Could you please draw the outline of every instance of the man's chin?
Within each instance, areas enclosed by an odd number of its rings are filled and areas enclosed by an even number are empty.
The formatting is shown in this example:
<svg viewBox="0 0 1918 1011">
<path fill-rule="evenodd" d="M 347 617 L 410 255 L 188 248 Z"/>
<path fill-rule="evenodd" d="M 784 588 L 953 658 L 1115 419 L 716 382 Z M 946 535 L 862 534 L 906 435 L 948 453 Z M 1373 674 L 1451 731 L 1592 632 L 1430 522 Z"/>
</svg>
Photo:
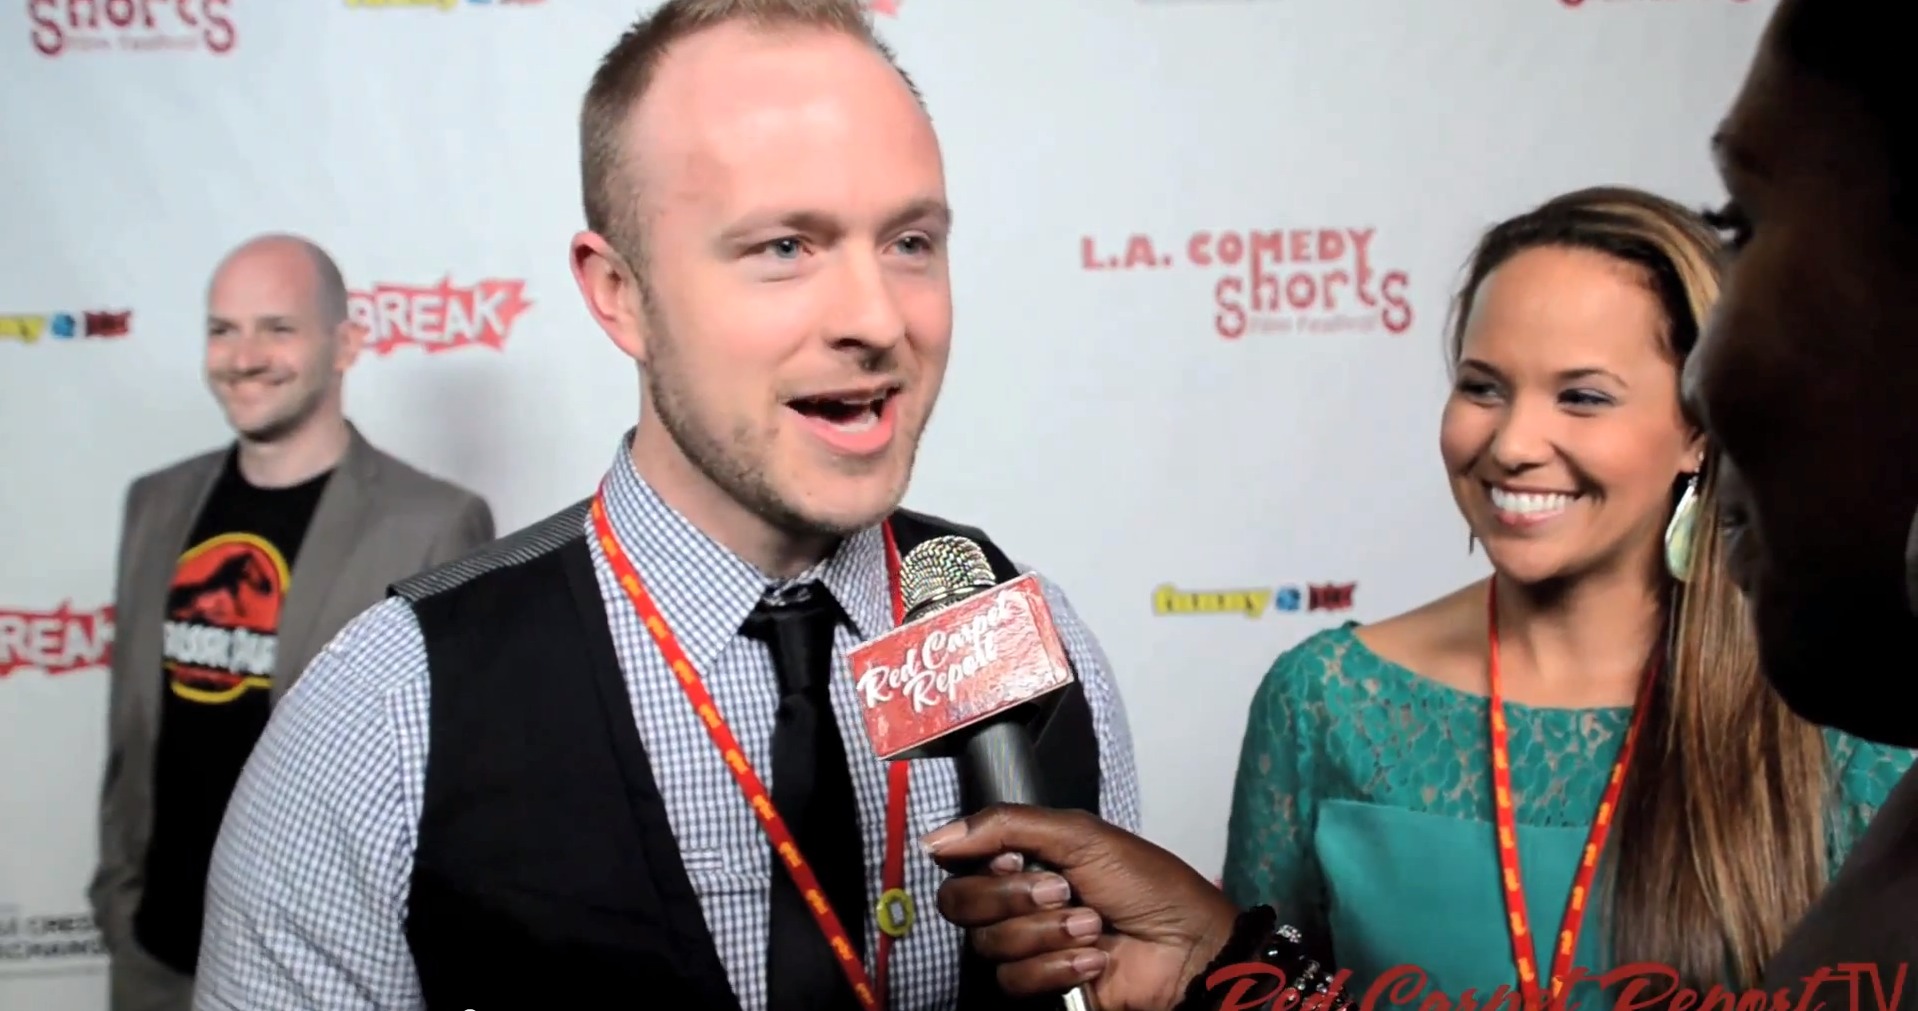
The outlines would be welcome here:
<svg viewBox="0 0 1918 1011">
<path fill-rule="evenodd" d="M 898 506 L 899 496 L 887 496 L 827 503 L 817 503 L 797 514 L 807 532 L 835 537 L 846 537 L 877 524 L 891 516 Z"/>
<path fill-rule="evenodd" d="M 239 438 L 256 443 L 270 443 L 284 438 L 299 428 L 307 413 L 295 409 L 261 410 L 257 408 L 244 410 L 225 408 L 224 413 L 229 426 Z"/>
<path fill-rule="evenodd" d="M 830 482 L 833 486 L 831 494 L 788 501 L 793 517 L 799 521 L 804 533 L 845 537 L 872 526 L 891 516 L 903 499 L 905 484 L 904 477 L 871 475 L 860 479 L 837 478 Z"/>
<path fill-rule="evenodd" d="M 270 444 L 283 440 L 295 430 L 298 425 L 288 422 L 265 422 L 259 423 L 233 425 L 235 432 L 242 440 L 256 444 Z"/>
<path fill-rule="evenodd" d="M 914 463 L 914 446 L 896 444 L 882 457 L 863 460 L 832 459 L 813 464 L 794 476 L 809 485 L 814 494 L 794 497 L 793 501 L 804 502 L 810 515 L 837 528 L 859 529 L 877 522 L 892 513 L 903 499 L 909 484 Z"/>
</svg>

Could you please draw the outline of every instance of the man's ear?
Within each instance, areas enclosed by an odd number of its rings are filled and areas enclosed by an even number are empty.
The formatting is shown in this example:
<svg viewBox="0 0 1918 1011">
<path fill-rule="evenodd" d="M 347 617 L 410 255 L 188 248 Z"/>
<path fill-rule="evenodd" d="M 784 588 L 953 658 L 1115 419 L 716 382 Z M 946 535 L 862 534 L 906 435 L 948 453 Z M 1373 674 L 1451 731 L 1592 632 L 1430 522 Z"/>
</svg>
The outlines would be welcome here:
<svg viewBox="0 0 1918 1011">
<path fill-rule="evenodd" d="M 622 351 L 642 365 L 647 361 L 649 331 L 641 287 L 633 266 L 603 235 L 592 231 L 581 231 L 573 237 L 569 253 L 570 266 L 578 288 L 593 319 Z"/>
<path fill-rule="evenodd" d="M 369 331 L 365 326 L 349 319 L 340 322 L 335 329 L 337 349 L 335 368 L 342 373 L 352 366 L 364 348 Z"/>
</svg>

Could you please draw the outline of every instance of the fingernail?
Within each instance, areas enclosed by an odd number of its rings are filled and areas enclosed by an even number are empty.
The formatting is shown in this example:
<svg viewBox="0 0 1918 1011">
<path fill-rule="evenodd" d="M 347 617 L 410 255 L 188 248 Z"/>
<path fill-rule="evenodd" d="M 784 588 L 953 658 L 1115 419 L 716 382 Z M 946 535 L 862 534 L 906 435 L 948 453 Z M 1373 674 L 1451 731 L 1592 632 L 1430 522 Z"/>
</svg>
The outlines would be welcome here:
<svg viewBox="0 0 1918 1011">
<path fill-rule="evenodd" d="M 1106 966 L 1107 956 L 1104 952 L 1096 949 L 1087 949 L 1076 953 L 1069 964 L 1081 980 L 1088 980 L 1100 974 Z"/>
<path fill-rule="evenodd" d="M 1088 938 L 1096 936 L 1102 931 L 1102 925 L 1099 915 L 1091 910 L 1082 909 L 1073 911 L 1065 920 L 1066 931 L 1072 936 L 1078 938 Z"/>
<path fill-rule="evenodd" d="M 1024 860 L 1022 855 L 1017 853 L 1006 853 L 994 858 L 990 864 L 991 868 L 1002 873 L 1016 873 L 1024 869 Z"/>
<path fill-rule="evenodd" d="M 1031 893 L 1034 900 L 1043 906 L 1050 907 L 1063 905 L 1071 895 L 1068 883 L 1062 878 L 1055 875 L 1047 875 L 1032 886 Z"/>
<path fill-rule="evenodd" d="M 966 833 L 966 825 L 962 821 L 947 824 L 923 836 L 919 843 L 926 852 L 935 853 L 941 848 L 963 837 Z"/>
</svg>

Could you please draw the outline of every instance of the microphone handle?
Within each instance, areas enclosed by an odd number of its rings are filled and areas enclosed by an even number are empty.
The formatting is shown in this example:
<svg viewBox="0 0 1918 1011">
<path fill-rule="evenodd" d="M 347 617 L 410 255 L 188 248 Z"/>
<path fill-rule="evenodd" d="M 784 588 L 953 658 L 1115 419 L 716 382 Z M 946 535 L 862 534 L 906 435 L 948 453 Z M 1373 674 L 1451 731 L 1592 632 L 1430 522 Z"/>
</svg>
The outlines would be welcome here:
<svg viewBox="0 0 1918 1011">
<path fill-rule="evenodd" d="M 973 775 L 983 807 L 1000 803 L 1047 807 L 1040 789 L 1041 782 L 1031 739 L 1025 727 L 1015 720 L 1007 719 L 990 723 L 970 735 L 965 742 L 964 759 Z M 1092 1011 L 1096 1008 L 1087 985 L 1082 984 L 1063 995 L 1063 1011 Z M 1026 870 L 1044 872 L 1052 869 L 1028 858 Z"/>
<path fill-rule="evenodd" d="M 1015 720 L 1007 719 L 987 724 L 969 736 L 965 744 L 964 757 L 977 785 L 982 806 L 1009 804 L 1046 806 L 1046 800 L 1041 794 L 1041 782 L 1031 738 L 1025 727 Z"/>
</svg>

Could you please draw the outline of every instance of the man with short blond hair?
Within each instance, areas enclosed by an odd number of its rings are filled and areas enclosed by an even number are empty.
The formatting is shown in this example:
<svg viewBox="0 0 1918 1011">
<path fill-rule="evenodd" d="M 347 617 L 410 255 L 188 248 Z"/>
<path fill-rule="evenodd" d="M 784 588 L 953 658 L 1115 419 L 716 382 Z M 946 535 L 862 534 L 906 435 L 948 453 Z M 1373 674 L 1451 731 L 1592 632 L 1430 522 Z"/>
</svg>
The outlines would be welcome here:
<svg viewBox="0 0 1918 1011">
<path fill-rule="evenodd" d="M 595 1007 L 610 1001 L 682 1011 L 1020 1009 L 933 908 L 941 873 L 910 840 L 923 828 L 978 806 L 978 787 L 951 761 L 878 762 L 867 745 L 845 652 L 899 623 L 898 557 L 933 536 L 963 535 L 981 544 L 1001 580 L 1022 572 L 982 531 L 899 508 L 945 372 L 953 322 L 947 256 L 951 221 L 939 144 L 920 100 L 851 0 L 673 0 L 623 36 L 593 79 L 580 123 L 587 230 L 574 236 L 570 265 L 592 319 L 636 365 L 642 393 L 638 424 L 621 439 L 596 494 L 495 545 L 396 587 L 317 659 L 255 752 L 224 829 L 211 887 L 201 1010 Z M 1078 681 L 1033 717 L 1047 797 L 1127 826 L 1138 824 L 1137 783 L 1125 716 L 1102 653 L 1056 586 L 1043 583 Z"/>
</svg>

